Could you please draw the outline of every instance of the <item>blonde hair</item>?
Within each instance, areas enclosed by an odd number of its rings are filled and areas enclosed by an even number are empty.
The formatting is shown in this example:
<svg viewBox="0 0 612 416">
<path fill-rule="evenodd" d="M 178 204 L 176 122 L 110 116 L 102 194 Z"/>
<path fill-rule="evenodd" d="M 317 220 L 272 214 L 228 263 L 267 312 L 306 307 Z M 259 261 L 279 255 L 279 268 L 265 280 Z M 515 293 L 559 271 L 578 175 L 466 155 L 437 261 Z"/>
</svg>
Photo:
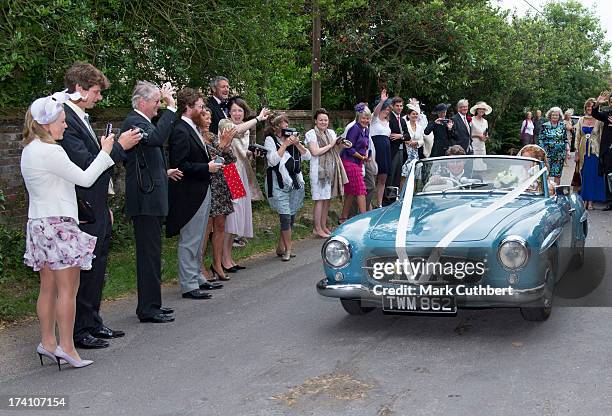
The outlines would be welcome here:
<svg viewBox="0 0 612 416">
<path fill-rule="evenodd" d="M 42 125 L 37 122 L 33 117 L 31 113 L 31 108 L 28 108 L 25 117 L 24 127 L 23 134 L 23 139 L 22 143 L 25 147 L 27 145 L 35 139 L 38 138 L 43 142 L 51 144 L 56 144 L 56 142 L 48 131 L 44 129 Z"/>
<path fill-rule="evenodd" d="M 545 150 L 539 146 L 534 144 L 529 144 L 520 149 L 517 155 L 518 156 L 528 157 L 532 157 L 543 162 L 548 170 L 549 166 L 547 156 Z M 526 156 L 525 153 L 528 153 L 534 156 Z"/>
</svg>

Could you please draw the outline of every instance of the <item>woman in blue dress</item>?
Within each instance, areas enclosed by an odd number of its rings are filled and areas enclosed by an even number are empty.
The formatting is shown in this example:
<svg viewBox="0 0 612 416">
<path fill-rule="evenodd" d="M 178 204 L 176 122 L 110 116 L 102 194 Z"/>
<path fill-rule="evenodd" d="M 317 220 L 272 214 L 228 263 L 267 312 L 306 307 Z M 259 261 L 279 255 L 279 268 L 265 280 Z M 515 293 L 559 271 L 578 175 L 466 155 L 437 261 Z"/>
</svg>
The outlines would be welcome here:
<svg viewBox="0 0 612 416">
<path fill-rule="evenodd" d="M 580 118 L 576 126 L 575 149 L 576 149 L 575 158 L 578 170 L 581 172 L 581 195 L 587 209 L 593 209 L 593 202 L 606 202 L 604 177 L 598 175 L 599 153 L 602 127 L 603 123 L 592 117 L 592 111 L 595 99 L 589 97 L 584 106 L 584 116 Z"/>
<path fill-rule="evenodd" d="M 549 174 L 557 186 L 559 186 L 565 159 L 570 157 L 570 145 L 567 139 L 565 125 L 562 120 L 562 110 L 558 107 L 552 107 L 546 114 L 548 121 L 542 125 L 542 128 L 538 137 L 539 144 L 545 151 L 549 160 L 550 170 Z"/>
</svg>

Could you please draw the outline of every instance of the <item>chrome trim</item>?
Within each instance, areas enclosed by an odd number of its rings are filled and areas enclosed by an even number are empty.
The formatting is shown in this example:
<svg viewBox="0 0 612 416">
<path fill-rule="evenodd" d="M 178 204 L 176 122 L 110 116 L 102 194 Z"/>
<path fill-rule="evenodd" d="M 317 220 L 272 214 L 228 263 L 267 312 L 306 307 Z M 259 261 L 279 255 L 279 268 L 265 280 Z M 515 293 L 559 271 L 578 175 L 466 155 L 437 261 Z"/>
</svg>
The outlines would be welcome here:
<svg viewBox="0 0 612 416">
<path fill-rule="evenodd" d="M 351 261 L 353 256 L 351 244 L 349 242 L 346 238 L 340 235 L 330 237 L 326 240 L 322 247 L 321 252 L 322 257 L 325 264 L 334 269 L 339 269 L 345 267 Z M 347 262 L 341 266 L 337 267 L 330 264 L 327 260 L 325 254 L 325 250 L 328 244 L 333 241 L 338 241 L 344 244 L 347 248 L 349 253 L 349 257 Z"/>
<path fill-rule="evenodd" d="M 539 251 L 539 254 L 541 254 L 547 250 L 554 244 L 561 234 L 563 230 L 563 227 L 559 227 L 555 229 L 543 240 L 543 241 Z"/>
<path fill-rule="evenodd" d="M 510 235 L 503 239 L 500 243 L 497 250 L 497 258 L 499 263 L 505 270 L 514 272 L 522 270 L 529 262 L 531 253 L 530 247 L 528 246 L 527 242 L 523 237 L 516 235 Z M 522 244 L 527 251 L 527 255 L 525 260 L 523 264 L 518 267 L 513 269 L 505 266 L 505 264 L 501 261 L 500 254 L 500 248 L 506 243 L 511 241 L 518 242 Z"/>
<path fill-rule="evenodd" d="M 529 294 L 534 293 L 538 291 L 543 290 L 546 284 L 545 283 L 543 284 L 533 288 L 523 289 L 514 289 L 512 290 L 518 294 Z"/>
</svg>

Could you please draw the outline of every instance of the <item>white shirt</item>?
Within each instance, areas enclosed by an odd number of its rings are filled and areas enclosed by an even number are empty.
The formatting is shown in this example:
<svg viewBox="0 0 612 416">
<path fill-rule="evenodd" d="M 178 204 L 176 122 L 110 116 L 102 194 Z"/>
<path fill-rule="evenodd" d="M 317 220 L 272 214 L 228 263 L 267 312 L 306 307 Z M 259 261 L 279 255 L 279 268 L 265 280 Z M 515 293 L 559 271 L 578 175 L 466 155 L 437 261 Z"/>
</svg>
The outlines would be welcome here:
<svg viewBox="0 0 612 416">
<path fill-rule="evenodd" d="M 278 155 L 278 151 L 276 147 L 275 142 L 277 139 L 267 135 L 264 145 L 267 151 L 267 156 L 268 166 L 273 167 L 279 165 L 279 171 L 282 177 L 284 185 L 291 186 L 293 182 L 289 173 L 285 165 L 287 161 L 291 156 L 289 152 L 285 151 L 282 158 Z M 302 160 L 311 160 L 311 155 L 307 148 L 305 155 L 301 155 Z M 297 176 L 298 181 L 302 187 L 305 183 L 301 171 Z"/>
<path fill-rule="evenodd" d="M 382 120 L 378 117 L 373 117 L 370 125 L 369 132 L 370 137 L 380 136 L 384 136 L 389 137 L 391 133 L 391 129 L 390 129 L 388 120 Z"/>
<path fill-rule="evenodd" d="M 534 127 L 532 120 L 523 120 L 521 128 L 521 132 L 522 132 L 524 128 L 524 133 L 529 135 L 533 135 Z"/>
<path fill-rule="evenodd" d="M 72 162 L 62 147 L 56 144 L 43 143 L 40 139 L 35 139 L 23 148 L 21 159 L 21 171 L 29 196 L 28 218 L 32 219 L 59 216 L 74 218 L 78 223 L 78 209 L 76 197 L 75 184 L 86 188 L 91 186 L 104 171 L 114 164 L 112 159 L 105 151 L 100 151 L 88 168 L 84 171 Z"/>
<path fill-rule="evenodd" d="M 191 118 L 185 116 L 181 116 L 181 119 L 190 125 L 202 142 L 205 144 L 205 143 L 201 134 L 199 130 Z"/>
</svg>

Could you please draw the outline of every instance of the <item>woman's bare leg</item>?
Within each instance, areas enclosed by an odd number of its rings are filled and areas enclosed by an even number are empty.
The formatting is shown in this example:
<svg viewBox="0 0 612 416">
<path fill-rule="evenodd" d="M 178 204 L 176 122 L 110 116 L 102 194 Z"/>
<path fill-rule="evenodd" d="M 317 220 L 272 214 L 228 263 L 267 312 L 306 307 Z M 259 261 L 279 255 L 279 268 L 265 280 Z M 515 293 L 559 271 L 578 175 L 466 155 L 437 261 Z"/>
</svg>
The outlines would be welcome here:
<svg viewBox="0 0 612 416">
<path fill-rule="evenodd" d="M 76 297 L 79 285 L 80 268 L 75 267 L 65 269 L 52 271 L 57 285 L 57 305 L 56 309 L 57 323 L 59 329 L 60 347 L 68 354 L 76 359 L 80 359 L 74 345 L 73 336 L 76 306 Z"/>
<path fill-rule="evenodd" d="M 37 314 L 40 322 L 41 338 L 41 342 L 44 348 L 53 353 L 57 346 L 57 342 L 55 334 L 57 291 L 57 286 L 53 272 L 47 266 L 40 271 L 40 287 L 39 296 L 37 302 Z"/>
</svg>

